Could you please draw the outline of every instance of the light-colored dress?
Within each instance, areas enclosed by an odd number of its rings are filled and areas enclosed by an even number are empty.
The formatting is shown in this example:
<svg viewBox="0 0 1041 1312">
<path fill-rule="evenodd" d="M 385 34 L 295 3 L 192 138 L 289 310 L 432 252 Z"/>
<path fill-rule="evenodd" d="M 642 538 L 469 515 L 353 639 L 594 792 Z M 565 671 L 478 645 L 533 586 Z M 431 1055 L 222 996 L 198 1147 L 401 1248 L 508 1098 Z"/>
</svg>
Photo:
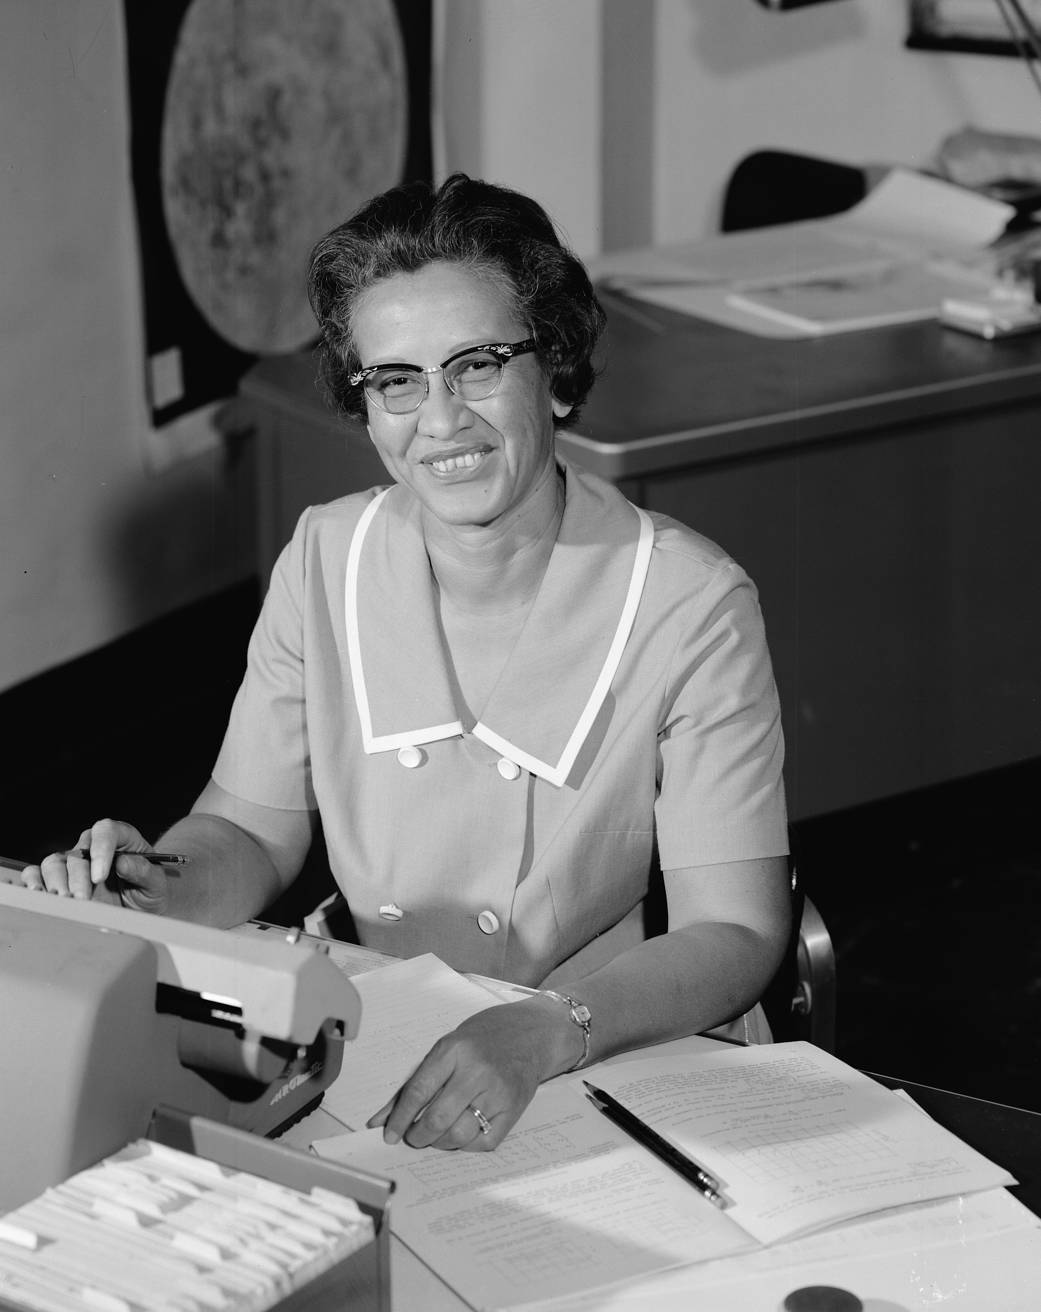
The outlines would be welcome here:
<svg viewBox="0 0 1041 1312">
<path fill-rule="evenodd" d="M 652 868 L 679 869 L 787 853 L 779 708 L 755 590 L 742 569 L 713 544 L 674 520 L 635 509 L 611 484 L 568 466 L 564 517 L 542 584 L 505 668 L 474 724 L 458 706 L 440 627 L 437 592 L 423 540 L 419 503 L 401 486 L 359 494 L 305 512 L 275 569 L 213 778 L 224 790 L 267 807 L 320 810 L 333 875 L 348 902 L 361 943 L 404 957 L 432 950 L 454 967 L 532 985 L 580 975 L 644 937 L 643 904 Z"/>
</svg>

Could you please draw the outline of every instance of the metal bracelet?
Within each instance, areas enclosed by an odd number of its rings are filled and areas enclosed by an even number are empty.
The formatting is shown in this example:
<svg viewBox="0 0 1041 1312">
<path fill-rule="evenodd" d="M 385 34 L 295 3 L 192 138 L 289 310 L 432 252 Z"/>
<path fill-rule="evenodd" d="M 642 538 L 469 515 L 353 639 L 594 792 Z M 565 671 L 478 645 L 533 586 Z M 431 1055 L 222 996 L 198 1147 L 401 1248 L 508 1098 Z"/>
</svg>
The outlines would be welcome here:
<svg viewBox="0 0 1041 1312">
<path fill-rule="evenodd" d="M 577 1062 L 564 1073 L 570 1073 L 579 1069 L 587 1062 L 590 1053 L 591 1033 L 591 1013 L 589 1007 L 568 995 L 549 989 L 542 989 L 542 994 L 568 1006 L 571 1021 L 581 1029 L 583 1037 L 583 1051 Z"/>
</svg>

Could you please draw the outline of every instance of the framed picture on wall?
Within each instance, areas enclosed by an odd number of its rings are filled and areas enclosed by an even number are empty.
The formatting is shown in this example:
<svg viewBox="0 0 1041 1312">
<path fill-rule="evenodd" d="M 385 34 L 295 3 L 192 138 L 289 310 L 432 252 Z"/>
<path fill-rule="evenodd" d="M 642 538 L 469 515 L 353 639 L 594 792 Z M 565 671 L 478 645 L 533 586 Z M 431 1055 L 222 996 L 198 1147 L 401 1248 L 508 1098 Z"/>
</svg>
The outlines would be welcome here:
<svg viewBox="0 0 1041 1312">
<path fill-rule="evenodd" d="M 316 333 L 305 290 L 306 259 L 315 241 L 373 195 L 402 181 L 431 177 L 431 0 L 166 0 L 157 6 L 124 0 L 133 184 L 140 255 L 145 345 L 145 387 L 153 428 L 233 394 L 240 377 L 258 357 L 307 348 Z"/>
<path fill-rule="evenodd" d="M 907 48 L 1003 55 L 1027 55 L 1036 58 L 1041 54 L 1041 0 L 910 0 Z"/>
</svg>

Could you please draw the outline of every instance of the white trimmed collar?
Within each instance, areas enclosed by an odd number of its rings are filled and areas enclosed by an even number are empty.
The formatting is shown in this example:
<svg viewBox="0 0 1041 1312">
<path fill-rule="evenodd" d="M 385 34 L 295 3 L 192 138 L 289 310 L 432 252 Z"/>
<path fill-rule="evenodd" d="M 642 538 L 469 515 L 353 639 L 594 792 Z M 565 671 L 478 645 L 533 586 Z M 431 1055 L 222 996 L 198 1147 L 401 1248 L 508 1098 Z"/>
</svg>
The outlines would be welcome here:
<svg viewBox="0 0 1041 1312">
<path fill-rule="evenodd" d="M 565 785 L 613 682 L 635 619 L 649 566 L 654 537 L 651 519 L 605 482 L 567 467 L 565 512 L 547 569 L 520 636 L 471 733 L 514 763 L 559 787 Z M 354 531 L 348 555 L 345 585 L 345 625 L 351 677 L 365 753 L 374 754 L 463 735 L 465 730 L 453 693 L 439 621 L 436 590 L 422 533 L 419 505 L 407 490 L 396 485 L 378 494 L 367 506 Z"/>
</svg>

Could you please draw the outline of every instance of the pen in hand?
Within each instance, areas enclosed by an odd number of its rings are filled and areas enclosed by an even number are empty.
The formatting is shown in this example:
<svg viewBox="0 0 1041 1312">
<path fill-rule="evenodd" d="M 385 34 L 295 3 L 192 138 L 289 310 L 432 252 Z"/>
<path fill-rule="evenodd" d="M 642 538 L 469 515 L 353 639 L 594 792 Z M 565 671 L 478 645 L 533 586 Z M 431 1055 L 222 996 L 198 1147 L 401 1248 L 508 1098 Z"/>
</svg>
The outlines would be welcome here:
<svg viewBox="0 0 1041 1312">
<path fill-rule="evenodd" d="M 583 1084 L 591 1100 L 597 1108 L 622 1129 L 686 1179 L 712 1204 L 722 1210 L 728 1202 L 722 1195 L 720 1181 L 679 1150 L 606 1092 L 582 1080 Z"/>
<path fill-rule="evenodd" d="M 114 853 L 114 857 L 121 855 L 130 855 L 142 858 L 153 865 L 175 865 L 179 866 L 188 864 L 190 859 L 187 855 L 152 851 L 134 852 L 126 852 L 121 850 Z M 92 857 L 88 848 L 78 848 L 72 850 L 68 855 L 75 855 L 88 860 Z"/>
</svg>

